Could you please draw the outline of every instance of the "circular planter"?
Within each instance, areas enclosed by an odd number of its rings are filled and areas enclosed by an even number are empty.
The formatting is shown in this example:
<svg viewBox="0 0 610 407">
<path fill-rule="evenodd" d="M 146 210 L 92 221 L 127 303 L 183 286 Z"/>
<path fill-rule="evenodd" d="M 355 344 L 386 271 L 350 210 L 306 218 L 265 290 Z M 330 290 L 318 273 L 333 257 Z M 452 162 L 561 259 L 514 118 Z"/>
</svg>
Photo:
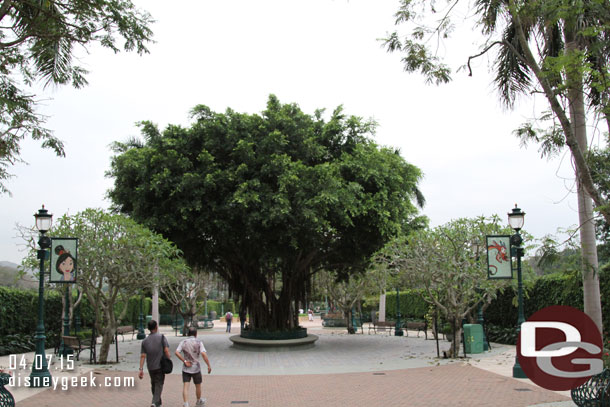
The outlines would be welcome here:
<svg viewBox="0 0 610 407">
<path fill-rule="evenodd" d="M 245 329 L 241 332 L 240 336 L 245 339 L 262 340 L 288 340 L 306 338 L 307 336 L 307 328 L 299 327 L 288 331 L 266 331 Z"/>
<path fill-rule="evenodd" d="M 318 340 L 318 336 L 310 334 L 304 337 L 292 339 L 257 339 L 245 338 L 239 335 L 234 335 L 229 338 L 233 343 L 233 348 L 241 350 L 261 352 L 262 351 L 280 352 L 285 351 L 301 350 L 311 348 L 315 346 L 315 342 Z"/>
</svg>

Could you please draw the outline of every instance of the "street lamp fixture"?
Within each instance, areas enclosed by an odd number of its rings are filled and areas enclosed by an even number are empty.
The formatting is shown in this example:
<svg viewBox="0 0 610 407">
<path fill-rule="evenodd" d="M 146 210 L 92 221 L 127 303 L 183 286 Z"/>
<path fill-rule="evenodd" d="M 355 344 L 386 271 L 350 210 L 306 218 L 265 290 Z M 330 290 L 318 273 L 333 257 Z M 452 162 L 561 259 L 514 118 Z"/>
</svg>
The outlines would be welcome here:
<svg viewBox="0 0 610 407">
<path fill-rule="evenodd" d="M 520 208 L 517 207 L 516 203 L 515 206 L 509 214 L 508 212 L 508 221 L 511 228 L 515 230 L 517 234 L 522 228 L 524 224 L 524 222 L 525 212 L 522 212 Z"/>
<path fill-rule="evenodd" d="M 521 246 L 523 240 L 519 232 L 522 228 L 524 224 L 524 219 L 525 213 L 516 205 L 508 215 L 509 226 L 515 230 L 515 235 L 511 236 L 510 240 L 511 246 L 511 256 L 516 257 L 517 261 L 518 291 L 518 311 L 517 334 L 518 339 L 520 335 L 521 324 L 525 321 L 523 299 L 523 288 L 521 264 L 521 259 L 524 254 L 524 250 Z M 519 362 L 517 353 L 515 359 L 515 363 L 513 367 L 513 378 L 528 378 L 522 369 Z"/>
<path fill-rule="evenodd" d="M 36 221 L 36 227 L 39 232 L 43 235 L 51 228 L 52 222 L 52 216 L 54 215 L 48 213 L 48 210 L 44 208 L 43 204 L 42 207 L 34 216 Z M 48 237 L 45 239 L 49 239 Z M 49 245 L 47 248 L 51 246 Z"/>
<path fill-rule="evenodd" d="M 44 261 L 49 258 L 49 254 L 48 250 L 51 246 L 51 239 L 44 234 L 51 228 L 53 215 L 48 213 L 43 204 L 41 209 L 34 216 L 36 220 L 36 227 L 40 233 L 40 237 L 38 243 L 40 248 L 37 252 L 37 259 L 40 260 L 39 287 L 38 310 L 38 321 L 35 336 L 36 349 L 32 369 L 30 376 L 30 387 L 48 387 L 52 385 L 51 375 L 49 371 L 45 351 L 45 344 L 44 309 Z"/>
</svg>

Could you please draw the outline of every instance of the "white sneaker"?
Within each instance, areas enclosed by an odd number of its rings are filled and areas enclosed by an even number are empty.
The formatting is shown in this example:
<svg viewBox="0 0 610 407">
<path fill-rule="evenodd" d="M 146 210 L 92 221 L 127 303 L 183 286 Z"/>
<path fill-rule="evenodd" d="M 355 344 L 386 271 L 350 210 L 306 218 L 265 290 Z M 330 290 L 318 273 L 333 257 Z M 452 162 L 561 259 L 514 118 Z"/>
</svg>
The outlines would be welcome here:
<svg viewBox="0 0 610 407">
<path fill-rule="evenodd" d="M 206 399 L 204 398 L 202 398 L 198 400 L 197 399 L 196 406 L 204 406 L 206 402 Z"/>
<path fill-rule="evenodd" d="M 189 407 L 189 403 L 188 402 L 184 402 L 183 407 Z"/>
</svg>

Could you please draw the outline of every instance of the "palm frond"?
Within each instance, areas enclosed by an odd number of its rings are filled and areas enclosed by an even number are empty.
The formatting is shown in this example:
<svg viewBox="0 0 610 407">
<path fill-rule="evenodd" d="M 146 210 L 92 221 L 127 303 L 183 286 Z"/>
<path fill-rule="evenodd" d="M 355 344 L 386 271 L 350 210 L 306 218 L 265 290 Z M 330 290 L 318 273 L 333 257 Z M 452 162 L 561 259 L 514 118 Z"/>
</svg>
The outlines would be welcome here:
<svg viewBox="0 0 610 407">
<path fill-rule="evenodd" d="M 500 92 L 500 96 L 502 101 L 507 107 L 512 108 L 516 99 L 517 95 L 528 92 L 532 85 L 531 72 L 523 58 L 523 49 L 520 44 L 516 34 L 516 29 L 514 25 L 510 23 L 505 29 L 497 60 L 495 64 L 496 76 L 494 80 Z"/>
</svg>

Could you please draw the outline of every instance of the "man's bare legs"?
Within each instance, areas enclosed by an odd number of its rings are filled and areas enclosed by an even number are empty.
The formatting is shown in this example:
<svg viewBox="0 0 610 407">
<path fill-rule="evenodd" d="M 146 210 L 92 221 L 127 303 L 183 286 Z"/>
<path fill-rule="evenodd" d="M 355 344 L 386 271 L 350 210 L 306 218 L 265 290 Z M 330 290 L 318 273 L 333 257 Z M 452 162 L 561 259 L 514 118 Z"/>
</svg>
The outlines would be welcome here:
<svg viewBox="0 0 610 407">
<path fill-rule="evenodd" d="M 183 400 L 185 404 L 188 402 L 188 393 L 190 382 L 184 382 L 183 385 L 183 390 L 182 394 L 183 396 Z M 199 386 L 200 388 L 200 385 Z"/>
</svg>

